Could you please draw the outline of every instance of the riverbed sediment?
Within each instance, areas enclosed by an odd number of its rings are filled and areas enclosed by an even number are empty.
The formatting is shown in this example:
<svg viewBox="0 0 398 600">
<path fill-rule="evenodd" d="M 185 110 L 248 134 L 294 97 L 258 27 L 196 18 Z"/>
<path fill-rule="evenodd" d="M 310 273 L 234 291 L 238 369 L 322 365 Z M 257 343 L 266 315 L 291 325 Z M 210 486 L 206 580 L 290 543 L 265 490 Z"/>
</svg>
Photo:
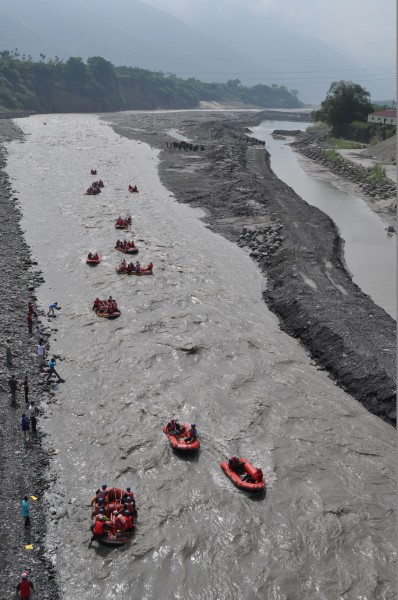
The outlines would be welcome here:
<svg viewBox="0 0 398 600">
<path fill-rule="evenodd" d="M 26 318 L 28 301 L 35 300 L 34 289 L 41 281 L 40 274 L 32 262 L 29 248 L 24 240 L 20 224 L 21 215 L 16 197 L 5 171 L 6 157 L 4 147 L 0 144 L 0 237 L 1 241 L 0 264 L 0 301 L 2 308 L 0 320 L 0 336 L 2 351 L 0 366 L 2 409 L 2 422 L 0 430 L 0 474 L 2 490 L 2 507 L 0 560 L 2 567 L 0 571 L 0 600 L 7 600 L 14 595 L 16 586 L 24 570 L 29 569 L 40 599 L 55 599 L 59 597 L 52 563 L 48 557 L 45 544 L 47 508 L 44 501 L 45 490 L 49 487 L 47 470 L 49 457 L 42 445 L 43 434 L 39 425 L 43 416 L 42 401 L 51 401 L 51 391 L 43 388 L 43 381 L 37 366 L 35 337 L 28 334 Z M 25 441 L 21 430 L 21 414 L 27 411 L 22 384 L 26 374 L 29 380 L 29 400 L 34 400 L 39 409 L 37 434 L 30 433 Z M 0 143 L 23 138 L 22 133 L 12 121 L 0 120 Z M 31 500 L 31 527 L 25 530 L 20 508 L 21 500 L 25 495 L 37 497 L 36 501 Z M 20 385 L 15 406 L 11 404 L 8 380 L 14 373 Z M 7 367 L 5 357 L 5 344 L 7 339 L 11 339 L 12 357 L 12 367 Z M 28 544 L 33 549 L 25 549 Z"/>
<path fill-rule="evenodd" d="M 261 143 L 245 135 L 245 128 L 259 122 L 259 115 L 244 117 L 239 113 L 213 116 L 202 113 L 168 113 L 146 114 L 123 113 L 109 117 L 116 131 L 127 137 L 141 140 L 161 149 L 161 179 L 178 200 L 208 210 L 206 221 L 210 227 L 240 245 L 246 246 L 267 277 L 267 289 L 263 296 L 270 308 L 279 316 L 282 328 L 303 343 L 321 368 L 326 369 L 334 381 L 358 400 L 370 411 L 392 424 L 396 423 L 395 389 L 396 379 L 395 321 L 355 285 L 345 267 L 342 241 L 332 220 L 321 211 L 305 202 L 289 187 L 278 179 L 271 170 L 268 152 Z M 203 145 L 206 150 L 197 152 L 172 149 L 168 144 L 171 140 L 167 132 L 172 126 L 195 144 Z M 278 233 L 277 243 L 267 232 Z"/>
</svg>

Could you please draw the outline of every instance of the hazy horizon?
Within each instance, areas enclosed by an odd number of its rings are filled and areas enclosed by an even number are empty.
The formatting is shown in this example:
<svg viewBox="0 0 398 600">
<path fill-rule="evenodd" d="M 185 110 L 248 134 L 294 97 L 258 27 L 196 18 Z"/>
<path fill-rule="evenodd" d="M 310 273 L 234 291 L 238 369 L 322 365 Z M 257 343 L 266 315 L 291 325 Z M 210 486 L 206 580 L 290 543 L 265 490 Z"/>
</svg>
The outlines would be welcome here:
<svg viewBox="0 0 398 600">
<path fill-rule="evenodd" d="M 195 77 L 203 81 L 225 81 L 238 78 L 245 85 L 268 84 L 284 85 L 290 90 L 298 90 L 299 100 L 316 104 L 324 98 L 331 82 L 343 79 L 359 83 L 370 92 L 373 100 L 392 100 L 396 94 L 395 49 L 395 3 L 391 0 L 385 0 L 382 10 L 375 10 L 371 0 L 337 0 L 332 4 L 315 0 L 302 0 L 299 7 L 295 0 L 247 0 L 244 7 L 236 0 L 220 0 L 214 5 L 208 0 L 115 0 L 111 5 L 103 0 L 85 0 L 84 6 L 77 0 L 69 0 L 67 5 L 55 5 L 49 0 L 37 0 L 33 6 L 28 0 L 20 0 L 18 6 L 8 5 L 0 8 L 0 35 L 4 50 L 16 48 L 39 59 L 39 52 L 51 58 L 58 57 L 80 56 L 85 59 L 99 54 L 116 65 L 125 65 L 172 73 L 183 78 Z"/>
</svg>

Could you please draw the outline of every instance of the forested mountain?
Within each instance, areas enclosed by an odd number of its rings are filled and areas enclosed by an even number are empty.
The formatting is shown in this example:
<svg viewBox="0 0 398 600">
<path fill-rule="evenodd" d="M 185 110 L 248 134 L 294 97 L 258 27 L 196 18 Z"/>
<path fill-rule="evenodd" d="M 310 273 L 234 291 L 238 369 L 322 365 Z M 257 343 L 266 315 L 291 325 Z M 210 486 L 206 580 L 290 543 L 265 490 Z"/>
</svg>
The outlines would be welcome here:
<svg viewBox="0 0 398 600">
<path fill-rule="evenodd" d="M 41 53 L 53 59 L 57 56 L 65 61 L 71 56 L 81 56 L 84 60 L 92 56 L 101 56 L 112 63 L 175 74 L 184 78 L 194 76 L 206 81 L 226 81 L 232 77 L 227 73 L 245 70 L 258 71 L 260 64 L 237 49 L 236 45 L 229 46 L 222 43 L 215 37 L 208 36 L 173 16 L 137 0 L 69 0 L 65 3 L 51 0 L 19 0 L 15 3 L 7 2 L 0 3 L 0 31 L 1 49 L 19 49 L 20 53 L 31 54 L 36 61 Z"/>
<path fill-rule="evenodd" d="M 91 112 L 133 109 L 180 108 L 197 108 L 200 101 L 233 102 L 241 102 L 265 108 L 269 107 L 294 108 L 301 105 L 295 94 L 288 91 L 285 87 L 260 85 L 250 87 L 242 86 L 239 80 L 232 80 L 224 84 L 218 83 L 204 83 L 194 78 L 182 79 L 175 76 L 131 67 L 116 67 L 106 60 L 98 56 L 88 58 L 86 63 L 81 57 L 71 57 L 65 62 L 59 59 L 34 61 L 30 56 L 21 55 L 16 51 L 1 51 L 0 56 L 0 106 L 9 109 L 20 109 L 41 112 Z"/>
<path fill-rule="evenodd" d="M 211 15 L 207 12 L 198 15 L 194 22 L 189 24 L 174 16 L 138 0 L 69 0 L 65 2 L 50 0 L 19 0 L 0 3 L 0 37 L 2 49 L 19 49 L 20 53 L 31 54 L 36 61 L 41 53 L 49 58 L 66 60 L 71 56 L 80 56 L 85 60 L 93 56 L 101 56 L 115 64 L 171 73 L 183 78 L 194 77 L 207 82 L 225 82 L 238 77 L 245 86 L 260 83 L 270 85 L 274 83 L 298 90 L 300 98 L 306 101 L 322 100 L 329 84 L 323 70 L 333 71 L 332 79 L 343 79 L 342 71 L 355 68 L 336 48 L 331 48 L 318 39 L 310 39 L 298 30 L 291 31 L 270 17 L 255 18 L 242 1 L 239 11 L 217 11 L 217 2 Z M 316 70 L 311 76 L 307 72 Z"/>
</svg>

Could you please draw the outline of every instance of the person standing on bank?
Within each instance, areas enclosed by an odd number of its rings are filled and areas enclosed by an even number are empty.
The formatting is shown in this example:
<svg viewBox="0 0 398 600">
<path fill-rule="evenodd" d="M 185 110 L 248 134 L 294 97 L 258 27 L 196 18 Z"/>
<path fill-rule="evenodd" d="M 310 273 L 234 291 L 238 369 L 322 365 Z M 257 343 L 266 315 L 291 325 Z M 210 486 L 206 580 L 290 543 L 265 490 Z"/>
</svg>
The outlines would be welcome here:
<svg viewBox="0 0 398 600">
<path fill-rule="evenodd" d="M 24 413 L 22 414 L 21 423 L 21 429 L 23 433 L 25 440 L 26 438 L 28 430 L 29 432 L 30 426 L 30 422 L 29 417 Z"/>
<path fill-rule="evenodd" d="M 11 395 L 11 404 L 15 404 L 16 402 L 16 392 L 18 388 L 18 383 L 16 379 L 15 375 L 12 375 L 8 382 L 10 387 Z"/>
<path fill-rule="evenodd" d="M 30 301 L 28 304 L 28 312 L 33 316 L 37 318 L 37 314 L 35 310 L 35 306 L 33 302 Z"/>
<path fill-rule="evenodd" d="M 26 319 L 27 321 L 29 334 L 32 334 L 33 332 L 33 317 L 31 313 L 28 313 Z"/>
<path fill-rule="evenodd" d="M 12 356 L 11 345 L 11 341 L 12 340 L 8 339 L 6 341 L 5 351 L 6 349 L 6 356 L 7 366 L 12 366 Z"/>
<path fill-rule="evenodd" d="M 30 507 L 29 503 L 28 496 L 25 496 L 22 501 L 21 504 L 21 509 L 22 517 L 24 518 L 25 522 L 25 528 L 29 528 L 30 526 Z"/>
<path fill-rule="evenodd" d="M 29 573 L 25 572 L 22 575 L 21 581 L 17 584 L 16 591 L 18 595 L 21 600 L 29 600 L 31 596 L 31 592 L 35 591 L 34 590 L 34 587 L 33 582 L 29 581 L 28 578 Z"/>
<path fill-rule="evenodd" d="M 60 307 L 58 307 L 58 303 L 57 302 L 53 302 L 55 303 L 50 304 L 47 316 L 56 316 L 55 314 L 55 310 L 60 310 Z"/>
<path fill-rule="evenodd" d="M 64 382 L 64 378 L 63 380 L 58 373 L 55 368 L 56 364 L 55 357 L 53 356 L 48 363 L 49 371 L 47 378 L 47 384 L 51 379 L 53 374 L 54 374 L 58 377 L 58 382 Z"/>
<path fill-rule="evenodd" d="M 32 432 L 36 434 L 37 421 L 36 417 L 37 411 L 34 401 L 31 401 L 31 402 L 28 409 L 28 415 L 30 420 Z"/>
<path fill-rule="evenodd" d="M 43 366 L 45 354 L 45 348 L 43 344 L 43 340 L 41 339 L 40 339 L 37 346 L 37 353 L 39 365 L 41 367 Z"/>
</svg>

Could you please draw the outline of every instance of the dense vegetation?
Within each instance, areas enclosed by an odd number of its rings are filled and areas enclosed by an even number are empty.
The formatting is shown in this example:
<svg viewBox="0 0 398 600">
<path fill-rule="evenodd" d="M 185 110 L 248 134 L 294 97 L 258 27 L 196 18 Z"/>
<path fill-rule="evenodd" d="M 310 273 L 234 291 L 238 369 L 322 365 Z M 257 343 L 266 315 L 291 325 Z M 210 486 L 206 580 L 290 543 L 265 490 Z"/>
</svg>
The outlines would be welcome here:
<svg viewBox="0 0 398 600">
<path fill-rule="evenodd" d="M 396 126 L 383 124 L 355 121 L 344 126 L 341 131 L 341 136 L 347 139 L 366 144 L 370 143 L 372 145 L 382 141 L 396 134 Z"/>
<path fill-rule="evenodd" d="M 322 103 L 319 110 L 315 112 L 315 119 L 326 123 L 332 127 L 332 131 L 336 135 L 340 134 L 345 125 L 354 121 L 365 122 L 369 113 L 373 111 L 370 99 L 370 93 L 361 86 L 350 81 L 332 82 L 325 99 Z"/>
<path fill-rule="evenodd" d="M 101 57 L 88 58 L 86 64 L 80 57 L 72 57 L 64 62 L 58 58 L 46 60 L 45 56 L 41 54 L 41 60 L 36 62 L 29 56 L 21 55 L 16 51 L 0 51 L 0 107 L 15 110 L 30 110 L 40 112 L 89 112 L 134 109 L 179 108 L 196 108 L 200 101 L 232 102 L 241 102 L 262 107 L 294 108 L 301 106 L 296 90 L 289 91 L 285 86 L 258 85 L 251 87 L 245 87 L 237 80 L 232 80 L 225 83 L 205 83 L 193 78 L 185 80 L 172 75 L 129 67 L 116 67 Z"/>
<path fill-rule="evenodd" d="M 390 137 L 396 133 L 396 127 L 392 125 L 384 125 L 376 123 L 368 123 L 367 118 L 370 113 L 382 110 L 387 107 L 375 105 L 370 102 L 370 93 L 360 85 L 349 81 L 339 81 L 331 84 L 325 99 L 321 104 L 320 109 L 313 113 L 314 120 L 328 124 L 331 128 L 334 136 L 363 143 L 376 143 Z"/>
</svg>

